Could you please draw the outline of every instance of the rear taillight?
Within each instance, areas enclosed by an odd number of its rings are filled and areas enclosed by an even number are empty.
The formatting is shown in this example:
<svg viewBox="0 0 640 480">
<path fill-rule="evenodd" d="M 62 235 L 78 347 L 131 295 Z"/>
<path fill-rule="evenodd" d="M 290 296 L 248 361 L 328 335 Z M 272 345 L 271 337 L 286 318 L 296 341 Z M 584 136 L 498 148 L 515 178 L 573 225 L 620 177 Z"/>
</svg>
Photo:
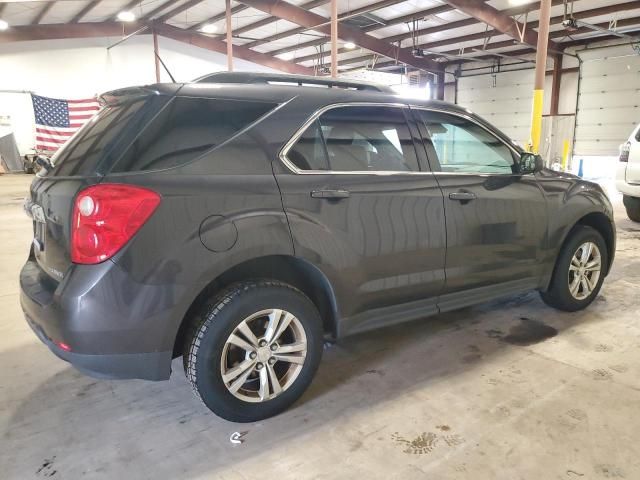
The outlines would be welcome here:
<svg viewBox="0 0 640 480">
<path fill-rule="evenodd" d="M 620 154 L 619 161 L 622 162 L 628 162 L 629 158 L 630 150 L 630 143 L 628 142 L 626 143 L 621 145 L 620 148 Z"/>
<path fill-rule="evenodd" d="M 80 192 L 76 198 L 73 211 L 71 234 L 71 261 L 80 264 L 97 264 L 110 258 L 130 240 L 155 211 L 161 200 L 159 194 L 144 188 L 121 184 L 101 184 L 86 188 Z"/>
</svg>

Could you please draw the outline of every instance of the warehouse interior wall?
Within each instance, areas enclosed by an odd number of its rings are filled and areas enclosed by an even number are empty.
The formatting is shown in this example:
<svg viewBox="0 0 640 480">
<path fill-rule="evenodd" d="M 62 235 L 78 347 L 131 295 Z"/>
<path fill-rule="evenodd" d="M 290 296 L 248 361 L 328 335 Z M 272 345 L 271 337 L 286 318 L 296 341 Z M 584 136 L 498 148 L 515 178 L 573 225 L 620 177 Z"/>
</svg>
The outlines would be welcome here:
<svg viewBox="0 0 640 480">
<path fill-rule="evenodd" d="M 571 55 L 579 54 L 582 61 L 581 74 L 571 71 L 562 74 L 560 90 L 558 116 L 550 117 L 552 76 L 547 74 L 545 86 L 543 132 L 541 153 L 549 166 L 561 162 L 564 141 L 570 140 L 571 147 L 567 169 L 574 173 L 583 172 L 586 177 L 596 179 L 613 177 L 619 152 L 617 147 L 626 140 L 639 120 L 637 113 L 640 109 L 640 57 L 630 44 L 621 39 L 591 43 L 587 49 L 581 47 L 566 50 Z M 522 145 L 526 144 L 529 135 L 534 75 L 533 65 L 503 65 L 499 73 L 491 72 L 487 64 L 467 63 L 463 65 L 462 75 L 457 81 L 457 90 L 445 92 L 447 100 L 457 99 L 457 103 L 484 117 Z M 577 58 L 566 54 L 562 69 L 571 69 L 581 66 Z M 553 69 L 553 60 L 548 59 L 547 72 Z"/>
<path fill-rule="evenodd" d="M 156 83 L 152 35 L 147 34 L 133 37 L 107 51 L 107 47 L 118 41 L 118 37 L 112 37 L 20 42 L 0 45 L 0 116 L 3 120 L 0 130 L 0 136 L 13 131 L 21 154 L 27 153 L 34 145 L 34 120 L 30 96 L 27 92 L 31 91 L 37 94 L 54 98 L 73 99 L 88 98 L 112 89 L 129 86 Z M 158 36 L 160 56 L 178 82 L 191 80 L 204 74 L 227 69 L 226 55 Z M 266 67 L 234 58 L 234 68 L 240 71 L 275 71 Z M 161 67 L 161 81 L 171 81 L 165 71 Z"/>
</svg>

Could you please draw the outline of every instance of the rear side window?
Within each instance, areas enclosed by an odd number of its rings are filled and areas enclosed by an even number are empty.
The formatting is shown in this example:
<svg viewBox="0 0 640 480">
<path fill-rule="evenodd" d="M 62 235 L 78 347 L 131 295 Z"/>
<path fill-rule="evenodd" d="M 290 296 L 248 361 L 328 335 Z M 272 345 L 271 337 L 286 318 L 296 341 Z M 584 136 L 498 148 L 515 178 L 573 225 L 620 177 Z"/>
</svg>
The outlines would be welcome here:
<svg viewBox="0 0 640 480">
<path fill-rule="evenodd" d="M 125 127 L 140 110 L 144 103 L 143 99 L 119 105 L 109 106 L 103 109 L 80 129 L 52 158 L 55 167 L 52 174 L 59 176 L 90 175 L 96 172 L 97 166 L 114 144 Z"/>
<path fill-rule="evenodd" d="M 176 97 L 158 114 L 134 141 L 112 170 L 112 172 L 123 172 L 165 169 L 185 164 L 224 142 L 243 129 L 276 107 L 274 103 L 234 100 Z"/>
<path fill-rule="evenodd" d="M 366 171 L 393 171 L 406 172 L 419 171 L 416 153 L 403 110 L 396 107 L 372 106 L 350 106 L 332 109 L 324 113 L 312 123 L 287 153 L 287 158 L 300 170 L 359 172 Z"/>
</svg>

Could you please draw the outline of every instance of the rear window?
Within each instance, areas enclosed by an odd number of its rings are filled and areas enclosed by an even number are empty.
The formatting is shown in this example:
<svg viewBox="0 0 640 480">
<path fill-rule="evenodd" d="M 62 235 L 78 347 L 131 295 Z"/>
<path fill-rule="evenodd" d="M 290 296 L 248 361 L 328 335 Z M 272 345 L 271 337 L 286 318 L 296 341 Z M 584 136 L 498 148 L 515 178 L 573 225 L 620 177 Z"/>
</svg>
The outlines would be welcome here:
<svg viewBox="0 0 640 480">
<path fill-rule="evenodd" d="M 124 128 L 139 111 L 144 104 L 143 99 L 124 104 L 107 107 L 103 109 L 80 129 L 52 158 L 54 165 L 53 175 L 61 176 L 90 175 L 96 172 L 98 164 L 113 145 Z"/>
<path fill-rule="evenodd" d="M 133 142 L 111 172 L 127 172 L 165 169 L 185 164 L 224 142 L 277 106 L 273 103 L 237 100 L 176 97 L 159 113 Z"/>
</svg>

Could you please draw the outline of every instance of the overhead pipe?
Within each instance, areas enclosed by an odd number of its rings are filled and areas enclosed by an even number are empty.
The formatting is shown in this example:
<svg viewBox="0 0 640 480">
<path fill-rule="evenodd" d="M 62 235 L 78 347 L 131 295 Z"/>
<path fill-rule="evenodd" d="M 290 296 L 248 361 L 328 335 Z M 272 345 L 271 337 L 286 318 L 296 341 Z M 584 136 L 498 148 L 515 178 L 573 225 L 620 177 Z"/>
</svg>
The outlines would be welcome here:
<svg viewBox="0 0 640 480">
<path fill-rule="evenodd" d="M 331 75 L 334 79 L 338 77 L 338 60 L 337 56 L 338 44 L 337 42 L 338 38 L 338 9 L 337 0 L 331 0 L 331 68 Z"/>
</svg>

